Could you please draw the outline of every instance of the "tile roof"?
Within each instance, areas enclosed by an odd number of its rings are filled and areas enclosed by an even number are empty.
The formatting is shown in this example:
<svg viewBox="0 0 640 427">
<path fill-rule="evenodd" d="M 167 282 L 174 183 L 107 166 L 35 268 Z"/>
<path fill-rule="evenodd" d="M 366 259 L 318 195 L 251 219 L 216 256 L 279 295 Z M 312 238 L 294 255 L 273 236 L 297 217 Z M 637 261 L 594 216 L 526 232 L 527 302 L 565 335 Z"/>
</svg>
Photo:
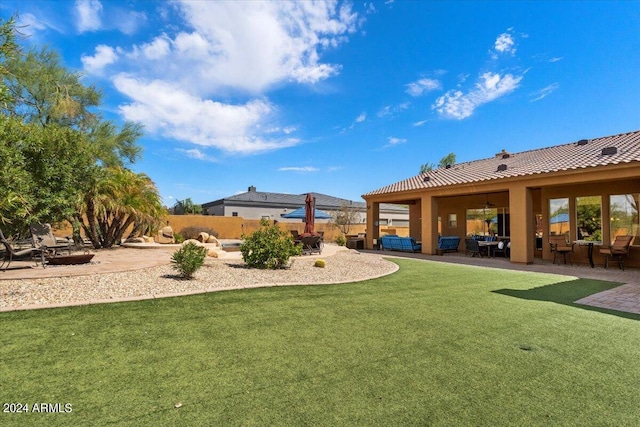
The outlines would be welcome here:
<svg viewBox="0 0 640 427">
<path fill-rule="evenodd" d="M 570 170 L 584 169 L 601 166 L 625 163 L 640 162 L 640 131 L 626 133 L 588 140 L 582 140 L 566 144 L 516 153 L 500 153 L 491 158 L 456 164 L 448 168 L 439 168 L 424 174 L 420 174 L 364 194 L 363 198 L 369 196 L 479 182 Z M 614 151 L 611 147 L 615 147 L 614 154 L 606 154 L 608 150 Z"/>
<path fill-rule="evenodd" d="M 306 193 L 300 194 L 294 194 L 267 192 L 261 192 L 253 190 L 249 191 L 214 201 L 203 204 L 203 208 L 221 204 L 232 204 L 235 202 L 243 204 L 264 206 L 273 205 L 278 206 L 301 207 L 305 205 Z M 367 207 L 364 202 L 352 201 L 320 193 L 311 192 L 312 196 L 316 198 L 316 207 L 319 209 L 332 210 L 336 210 L 346 203 L 363 210 Z M 387 211 L 396 211 L 402 213 L 407 211 L 406 207 L 390 204 L 382 204 L 381 209 Z"/>
</svg>

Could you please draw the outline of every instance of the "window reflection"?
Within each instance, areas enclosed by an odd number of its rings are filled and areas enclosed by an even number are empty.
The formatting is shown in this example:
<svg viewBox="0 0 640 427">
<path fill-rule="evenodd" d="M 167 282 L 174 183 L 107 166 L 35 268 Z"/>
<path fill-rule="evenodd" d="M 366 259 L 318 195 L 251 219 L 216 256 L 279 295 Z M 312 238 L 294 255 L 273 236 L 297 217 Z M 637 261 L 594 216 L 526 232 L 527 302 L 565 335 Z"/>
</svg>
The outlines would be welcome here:
<svg viewBox="0 0 640 427">
<path fill-rule="evenodd" d="M 561 198 L 559 199 L 549 199 L 549 225 L 550 235 L 569 235 L 569 198 Z"/>
<path fill-rule="evenodd" d="M 640 194 L 626 194 L 622 195 L 614 195 L 610 196 L 610 220 L 611 240 L 614 240 L 616 236 L 625 235 L 630 235 L 635 236 L 631 244 L 634 245 L 640 245 L 640 220 L 639 216 Z"/>
<path fill-rule="evenodd" d="M 592 241 L 602 241 L 602 219 L 601 196 L 589 196 L 585 197 L 576 197 L 576 215 L 577 219 L 576 223 L 577 229 L 576 234 L 578 239 Z"/>
</svg>

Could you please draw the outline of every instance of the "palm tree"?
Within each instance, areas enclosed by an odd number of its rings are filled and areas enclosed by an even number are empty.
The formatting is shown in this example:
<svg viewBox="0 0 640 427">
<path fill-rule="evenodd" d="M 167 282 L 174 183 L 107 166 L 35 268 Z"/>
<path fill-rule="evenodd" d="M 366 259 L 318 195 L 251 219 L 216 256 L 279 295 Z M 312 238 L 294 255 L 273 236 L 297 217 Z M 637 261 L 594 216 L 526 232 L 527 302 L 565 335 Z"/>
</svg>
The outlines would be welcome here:
<svg viewBox="0 0 640 427">
<path fill-rule="evenodd" d="M 146 174 L 137 174 L 128 169 L 120 167 L 100 169 L 93 180 L 89 184 L 82 198 L 78 212 L 73 219 L 80 224 L 95 248 L 109 248 L 121 241 L 126 231 L 131 227 L 136 233 L 156 226 L 166 214 L 166 210 L 162 207 L 161 199 L 153 181 Z"/>
</svg>

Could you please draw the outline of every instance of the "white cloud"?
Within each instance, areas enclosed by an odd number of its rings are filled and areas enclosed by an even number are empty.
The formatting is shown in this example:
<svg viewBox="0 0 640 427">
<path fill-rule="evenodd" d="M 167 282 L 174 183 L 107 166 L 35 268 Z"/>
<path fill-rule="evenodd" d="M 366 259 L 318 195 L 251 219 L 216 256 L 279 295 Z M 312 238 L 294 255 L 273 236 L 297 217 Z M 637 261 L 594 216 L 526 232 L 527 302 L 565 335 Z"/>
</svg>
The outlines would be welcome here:
<svg viewBox="0 0 640 427">
<path fill-rule="evenodd" d="M 168 79 L 177 78 L 189 85 L 211 93 L 220 88 L 231 88 L 258 93 L 275 84 L 290 81 L 302 83 L 315 83 L 340 72 L 340 64 L 321 63 L 321 54 L 326 49 L 335 47 L 347 40 L 347 36 L 356 31 L 357 17 L 347 2 L 339 7 L 335 0 L 309 2 L 257 2 L 179 1 L 179 6 L 189 27 L 194 28 L 192 33 L 179 32 L 171 42 L 171 60 L 175 67 L 167 67 L 157 71 L 159 75 L 169 73 Z"/>
<path fill-rule="evenodd" d="M 562 57 L 553 57 L 551 58 L 550 58 L 548 62 L 553 63 L 560 61 L 564 58 Z"/>
<path fill-rule="evenodd" d="M 117 75 L 113 82 L 119 91 L 132 99 L 131 103 L 120 106 L 120 112 L 126 119 L 143 123 L 148 132 L 207 147 L 213 147 L 231 153 L 249 154 L 293 146 L 300 142 L 297 138 L 272 136 L 267 139 L 260 130 L 264 122 L 274 114 L 275 107 L 266 100 L 255 99 L 241 105 L 233 105 L 193 96 L 182 89 L 169 83 L 157 80 L 150 82 L 143 81 L 124 75 Z"/>
<path fill-rule="evenodd" d="M 389 137 L 387 138 L 388 142 L 383 148 L 389 148 L 397 145 L 406 143 L 408 139 L 402 138 L 393 137 Z"/>
<path fill-rule="evenodd" d="M 416 97 L 422 95 L 423 93 L 441 89 L 441 82 L 436 79 L 424 78 L 408 84 L 405 86 L 407 87 L 406 92 L 410 95 Z"/>
<path fill-rule="evenodd" d="M 41 21 L 34 15 L 30 13 L 25 13 L 18 16 L 17 26 L 20 30 L 21 33 L 28 37 L 32 36 L 37 31 L 44 30 L 50 26 L 46 23 Z"/>
<path fill-rule="evenodd" d="M 378 117 L 384 117 L 393 115 L 407 109 L 410 105 L 411 104 L 407 102 L 396 105 L 389 105 L 384 107 L 377 113 Z"/>
<path fill-rule="evenodd" d="M 305 173 L 318 172 L 319 170 L 320 169 L 313 167 L 309 166 L 306 166 L 302 167 L 282 167 L 277 170 L 280 171 L 286 171 L 301 172 Z"/>
<path fill-rule="evenodd" d="M 366 113 L 364 112 L 360 114 L 355 120 L 356 123 L 360 123 L 365 121 L 366 119 Z"/>
<path fill-rule="evenodd" d="M 91 56 L 82 54 L 81 59 L 84 69 L 89 73 L 96 74 L 100 74 L 105 66 L 112 64 L 117 60 L 118 56 L 116 52 L 112 47 L 104 45 L 98 45 L 95 49 L 95 55 Z"/>
<path fill-rule="evenodd" d="M 497 38 L 494 45 L 496 51 L 501 53 L 505 53 L 509 54 L 514 55 L 516 51 L 514 37 L 509 33 L 501 33 Z"/>
<path fill-rule="evenodd" d="M 188 157 L 193 158 L 199 160 L 213 162 L 217 162 L 217 159 L 204 153 L 198 149 L 177 149 L 177 151 L 184 153 Z"/>
<path fill-rule="evenodd" d="M 534 102 L 542 99 L 546 97 L 552 93 L 559 88 L 559 84 L 558 83 L 554 83 L 552 84 L 547 86 L 531 94 L 532 97 L 531 102 Z"/>
<path fill-rule="evenodd" d="M 466 93 L 459 90 L 450 90 L 442 96 L 438 98 L 432 108 L 436 110 L 442 117 L 461 120 L 472 115 L 475 109 L 482 105 L 497 99 L 512 92 L 518 87 L 523 75 L 517 76 L 510 74 L 501 75 L 497 73 L 486 72 L 480 76 L 480 81 L 476 83 L 474 89 Z"/>
<path fill-rule="evenodd" d="M 77 24 L 77 28 L 80 33 L 91 31 L 95 31 L 101 28 L 102 23 L 100 15 L 103 9 L 102 3 L 98 0 L 76 0 L 75 5 L 75 12 L 78 19 Z"/>
<path fill-rule="evenodd" d="M 422 121 L 415 122 L 414 121 L 413 126 L 418 127 L 419 127 L 425 124 L 426 122 L 427 124 L 427 120 L 420 120 Z"/>
</svg>

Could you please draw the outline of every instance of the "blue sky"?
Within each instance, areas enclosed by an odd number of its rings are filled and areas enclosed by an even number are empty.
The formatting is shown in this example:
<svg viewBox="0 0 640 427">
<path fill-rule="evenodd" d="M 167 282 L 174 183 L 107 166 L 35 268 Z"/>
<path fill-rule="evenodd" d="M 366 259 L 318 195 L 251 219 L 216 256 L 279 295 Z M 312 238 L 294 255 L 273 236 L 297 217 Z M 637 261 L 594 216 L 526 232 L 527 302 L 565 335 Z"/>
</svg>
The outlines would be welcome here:
<svg viewBox="0 0 640 427">
<path fill-rule="evenodd" d="M 376 1 L 372 2 L 312 1 L 301 2 L 219 1 L 68 1 L 2 0 L 0 12 L 5 19 L 17 12 L 29 45 L 49 45 L 60 52 L 67 67 L 82 71 L 87 84 L 94 83 L 104 91 L 104 116 L 119 123 L 129 119 L 144 124 L 143 158 L 132 167 L 154 179 L 167 206 L 188 197 L 198 204 L 243 192 L 252 184 L 260 191 L 300 194 L 313 191 L 359 201 L 364 193 L 417 174 L 422 163 L 435 163 L 452 151 L 460 162 L 490 157 L 502 149 L 515 152 L 640 129 L 640 1 Z"/>
</svg>

